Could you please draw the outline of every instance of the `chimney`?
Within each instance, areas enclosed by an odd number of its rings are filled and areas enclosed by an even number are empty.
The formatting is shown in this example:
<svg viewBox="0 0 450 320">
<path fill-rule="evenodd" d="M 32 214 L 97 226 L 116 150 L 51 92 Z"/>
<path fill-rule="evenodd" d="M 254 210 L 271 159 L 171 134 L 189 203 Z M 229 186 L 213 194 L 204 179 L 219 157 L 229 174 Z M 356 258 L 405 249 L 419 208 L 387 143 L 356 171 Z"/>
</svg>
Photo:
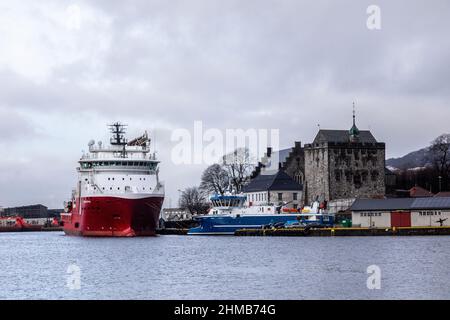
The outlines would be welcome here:
<svg viewBox="0 0 450 320">
<path fill-rule="evenodd" d="M 295 141 L 295 149 L 300 149 L 301 147 L 301 142 L 299 141 Z"/>
</svg>

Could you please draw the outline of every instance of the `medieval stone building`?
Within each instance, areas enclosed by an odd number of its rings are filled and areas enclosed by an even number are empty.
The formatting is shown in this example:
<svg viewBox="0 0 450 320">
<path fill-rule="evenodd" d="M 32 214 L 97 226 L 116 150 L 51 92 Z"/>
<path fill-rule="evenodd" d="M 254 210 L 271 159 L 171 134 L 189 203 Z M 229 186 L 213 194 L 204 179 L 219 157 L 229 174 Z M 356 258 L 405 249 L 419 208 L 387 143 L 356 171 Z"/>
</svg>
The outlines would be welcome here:
<svg viewBox="0 0 450 320">
<path fill-rule="evenodd" d="M 280 170 L 286 172 L 290 176 L 298 183 L 304 185 L 305 175 L 304 147 L 303 149 L 300 142 L 296 141 L 294 147 L 277 151 L 273 151 L 271 147 L 267 148 L 267 151 L 256 167 L 251 176 L 252 179 L 262 173 L 273 174 Z"/>
<path fill-rule="evenodd" d="M 360 131 L 356 126 L 354 117 L 353 126 L 349 131 L 343 130 L 320 130 L 312 143 L 305 145 L 304 150 L 305 155 L 306 201 L 310 203 L 315 200 L 325 200 L 329 201 L 339 199 L 384 197 L 385 191 L 385 143 L 378 142 L 369 131 Z"/>
<path fill-rule="evenodd" d="M 385 196 L 385 143 L 378 142 L 370 131 L 361 131 L 357 128 L 353 114 L 353 125 L 350 130 L 319 130 L 313 142 L 302 147 L 300 142 L 295 142 L 295 147 L 273 152 L 269 147 L 253 173 L 252 178 L 269 171 L 280 170 L 285 172 L 297 182 L 303 186 L 303 204 L 311 204 L 314 200 L 325 201 L 334 201 L 343 200 L 343 204 L 336 207 L 345 206 L 347 199 L 349 204 L 356 198 L 373 198 Z"/>
</svg>

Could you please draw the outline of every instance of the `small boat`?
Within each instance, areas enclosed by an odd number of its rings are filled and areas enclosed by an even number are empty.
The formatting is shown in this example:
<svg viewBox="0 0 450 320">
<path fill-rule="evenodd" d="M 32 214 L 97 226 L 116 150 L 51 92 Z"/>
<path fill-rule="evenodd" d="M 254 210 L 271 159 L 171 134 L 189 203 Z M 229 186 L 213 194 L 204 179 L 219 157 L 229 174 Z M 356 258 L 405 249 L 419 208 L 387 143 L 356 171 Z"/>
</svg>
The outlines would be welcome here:
<svg viewBox="0 0 450 320">
<path fill-rule="evenodd" d="M 33 231 L 41 231 L 43 227 L 43 225 L 39 224 L 33 224 L 29 223 L 23 218 L 19 216 L 10 216 L 8 217 L 0 217 L 0 232 L 10 232 Z"/>
<path fill-rule="evenodd" d="M 299 210 L 286 209 L 286 205 L 279 205 L 243 206 L 246 200 L 246 196 L 234 195 L 223 195 L 219 196 L 213 196 L 211 199 L 213 206 L 207 214 L 198 216 L 194 218 L 199 225 L 188 230 L 188 235 L 234 235 L 235 231 L 241 229 L 260 229 L 266 227 L 278 226 L 293 222 L 311 223 L 318 224 L 318 223 L 333 224 L 334 220 L 331 214 L 325 213 L 323 209 L 319 209 L 319 204 L 314 204 L 313 208 L 307 207 L 303 208 L 302 212 Z M 315 215 L 312 211 L 316 211 Z"/>
</svg>

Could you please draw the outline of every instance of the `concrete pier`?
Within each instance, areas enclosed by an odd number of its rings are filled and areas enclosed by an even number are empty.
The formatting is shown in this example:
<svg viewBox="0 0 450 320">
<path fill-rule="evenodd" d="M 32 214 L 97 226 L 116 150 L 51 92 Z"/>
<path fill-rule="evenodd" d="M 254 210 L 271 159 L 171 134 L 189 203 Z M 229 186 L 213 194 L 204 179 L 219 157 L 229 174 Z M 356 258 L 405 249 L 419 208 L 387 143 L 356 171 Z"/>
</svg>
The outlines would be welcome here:
<svg viewBox="0 0 450 320">
<path fill-rule="evenodd" d="M 242 229 L 235 232 L 235 236 L 319 236 L 323 237 L 330 236 L 415 236 L 438 235 L 450 235 L 450 227 L 400 227 L 398 228 L 324 228 L 318 229 L 292 228 L 270 229 Z"/>
</svg>

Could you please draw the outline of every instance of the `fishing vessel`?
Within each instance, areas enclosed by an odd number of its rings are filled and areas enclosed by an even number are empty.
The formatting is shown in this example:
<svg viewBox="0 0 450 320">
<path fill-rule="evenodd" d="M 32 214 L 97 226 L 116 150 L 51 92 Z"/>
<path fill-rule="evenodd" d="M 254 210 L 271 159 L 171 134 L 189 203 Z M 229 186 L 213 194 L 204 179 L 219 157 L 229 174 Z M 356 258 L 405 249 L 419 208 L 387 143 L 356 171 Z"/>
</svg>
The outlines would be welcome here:
<svg viewBox="0 0 450 320">
<path fill-rule="evenodd" d="M 268 226 L 281 226 L 287 223 L 299 222 L 305 225 L 312 224 L 333 225 L 334 221 L 334 216 L 321 209 L 319 203 L 314 203 L 313 207 L 305 207 L 301 210 L 289 209 L 284 205 L 275 205 L 245 206 L 246 197 L 238 195 L 223 195 L 211 197 L 211 202 L 213 206 L 207 214 L 195 218 L 199 225 L 188 230 L 188 235 L 233 235 L 237 229 L 259 229 Z"/>
<path fill-rule="evenodd" d="M 159 180 L 159 163 L 155 152 L 151 153 L 150 146 L 150 140 L 146 131 L 142 136 L 128 142 L 125 137 L 126 125 L 115 123 L 109 126 L 112 135 L 108 146 L 104 146 L 102 142 L 95 143 L 92 139 L 88 144 L 89 151 L 83 154 L 79 162 L 77 188 L 73 190 L 71 200 L 65 203 L 65 211 L 61 216 L 64 232 L 69 235 L 86 236 L 126 237 L 133 236 L 151 236 L 155 234 L 164 197 L 164 185 Z"/>
</svg>

